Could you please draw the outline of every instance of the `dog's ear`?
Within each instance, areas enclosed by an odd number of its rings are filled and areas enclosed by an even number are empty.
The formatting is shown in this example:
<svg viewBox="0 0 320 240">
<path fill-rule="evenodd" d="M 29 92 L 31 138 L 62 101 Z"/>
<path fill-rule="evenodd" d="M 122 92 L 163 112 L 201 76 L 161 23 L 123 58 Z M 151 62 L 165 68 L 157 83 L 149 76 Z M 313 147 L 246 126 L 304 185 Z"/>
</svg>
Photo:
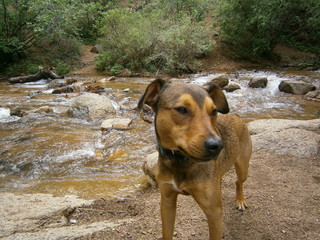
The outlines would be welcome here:
<svg viewBox="0 0 320 240">
<path fill-rule="evenodd" d="M 160 91 L 167 82 L 165 80 L 161 79 L 157 79 L 155 80 L 149 84 L 145 92 L 140 99 L 138 104 L 138 108 L 142 108 L 145 103 L 154 109 L 155 105 L 156 104 L 159 97 L 159 95 Z"/>
<path fill-rule="evenodd" d="M 217 107 L 217 111 L 221 113 L 225 114 L 229 112 L 229 108 L 227 100 L 221 88 L 217 85 L 213 83 L 211 83 L 203 87 L 207 90 L 207 91 L 209 95 L 212 99 L 214 103 Z"/>
</svg>

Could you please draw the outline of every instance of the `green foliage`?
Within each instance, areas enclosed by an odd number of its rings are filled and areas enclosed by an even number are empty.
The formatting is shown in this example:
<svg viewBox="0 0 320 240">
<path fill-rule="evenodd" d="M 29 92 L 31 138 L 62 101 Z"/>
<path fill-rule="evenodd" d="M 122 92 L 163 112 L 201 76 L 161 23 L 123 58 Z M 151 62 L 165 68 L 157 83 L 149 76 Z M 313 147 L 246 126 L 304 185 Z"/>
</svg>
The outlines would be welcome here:
<svg viewBox="0 0 320 240">
<path fill-rule="evenodd" d="M 116 76 L 120 74 L 119 73 L 125 68 L 123 66 L 119 64 L 115 64 L 110 70 L 112 74 Z"/>
<path fill-rule="evenodd" d="M 131 12 L 126 10 L 110 10 L 106 16 L 104 23 L 102 43 L 106 52 L 102 54 L 96 61 L 99 70 L 103 70 L 104 68 L 109 69 L 116 64 L 120 65 L 133 70 L 142 69 L 149 69 L 154 71 L 155 67 L 165 69 L 172 73 L 189 72 L 194 70 L 198 65 L 196 58 L 206 54 L 212 45 L 209 38 L 209 30 L 203 22 L 197 22 L 186 16 L 180 16 L 179 19 L 173 18 L 168 18 L 167 14 L 161 10 L 135 12 Z"/>
<path fill-rule="evenodd" d="M 70 67 L 71 68 L 69 64 L 65 62 L 61 61 L 57 61 L 54 65 L 55 67 L 55 71 L 56 71 L 58 75 L 62 76 L 70 71 Z"/>
<path fill-rule="evenodd" d="M 20 0 L 1 0 L 0 7 L 0 59 L 2 63 L 0 71 L 4 70 L 8 65 L 18 61 L 22 56 L 27 56 L 31 47 L 44 48 L 55 45 L 64 46 L 62 49 L 53 48 L 49 48 L 49 55 L 58 55 L 58 58 L 62 57 L 73 58 L 80 54 L 74 54 L 79 51 L 79 44 L 72 45 L 67 47 L 63 45 L 67 43 L 72 44 L 75 42 L 84 41 L 89 42 L 96 38 L 101 20 L 104 16 L 104 12 L 110 8 L 113 1 L 103 0 L 96 1 L 92 0 Z M 53 54 L 53 50 L 58 51 Z M 62 53 L 63 50 L 67 50 Z"/>
<path fill-rule="evenodd" d="M 260 56 L 268 57 L 276 44 L 286 39 L 290 39 L 291 42 L 295 42 L 305 46 L 311 44 L 311 45 L 319 43 L 320 25 L 319 19 L 320 5 L 319 1 L 315 0 L 295 0 L 291 1 L 279 0 L 243 0 L 239 1 L 235 0 L 220 1 L 219 16 L 223 39 L 239 54 L 243 57 Z"/>
</svg>

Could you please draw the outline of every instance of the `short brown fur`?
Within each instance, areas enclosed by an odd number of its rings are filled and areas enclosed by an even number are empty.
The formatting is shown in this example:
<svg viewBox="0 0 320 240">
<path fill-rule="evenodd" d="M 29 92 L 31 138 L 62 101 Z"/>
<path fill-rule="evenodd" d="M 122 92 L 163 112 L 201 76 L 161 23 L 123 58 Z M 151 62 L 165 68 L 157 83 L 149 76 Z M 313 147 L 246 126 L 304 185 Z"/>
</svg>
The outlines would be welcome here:
<svg viewBox="0 0 320 240">
<path fill-rule="evenodd" d="M 203 88 L 196 85 L 179 83 L 169 83 L 158 78 L 148 86 L 138 105 L 141 109 L 144 103 L 151 106 L 155 113 L 155 125 L 159 149 L 158 169 L 156 171 L 156 179 L 160 189 L 161 201 L 162 234 L 164 240 L 172 239 L 176 212 L 177 194 L 191 195 L 199 205 L 208 218 L 209 232 L 211 240 L 221 239 L 223 231 L 221 188 L 221 178 L 234 164 L 237 173 L 236 190 L 236 204 L 239 210 L 243 210 L 247 207 L 243 193 L 243 184 L 247 179 L 252 147 L 250 136 L 246 126 L 239 117 L 229 114 L 221 115 L 216 112 L 227 113 L 229 109 L 227 101 L 221 89 L 213 83 Z"/>
</svg>

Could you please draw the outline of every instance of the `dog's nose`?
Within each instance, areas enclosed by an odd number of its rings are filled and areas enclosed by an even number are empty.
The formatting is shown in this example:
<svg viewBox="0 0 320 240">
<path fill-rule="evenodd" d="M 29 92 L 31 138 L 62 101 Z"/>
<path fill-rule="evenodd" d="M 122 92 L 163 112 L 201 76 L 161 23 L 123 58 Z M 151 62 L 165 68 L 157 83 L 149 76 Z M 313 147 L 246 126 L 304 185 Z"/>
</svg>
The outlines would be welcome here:
<svg viewBox="0 0 320 240">
<path fill-rule="evenodd" d="M 223 143 L 220 138 L 216 138 L 210 137 L 212 138 L 208 138 L 204 143 L 204 146 L 209 155 L 214 158 L 215 160 L 218 154 L 219 154 L 223 147 Z"/>
</svg>

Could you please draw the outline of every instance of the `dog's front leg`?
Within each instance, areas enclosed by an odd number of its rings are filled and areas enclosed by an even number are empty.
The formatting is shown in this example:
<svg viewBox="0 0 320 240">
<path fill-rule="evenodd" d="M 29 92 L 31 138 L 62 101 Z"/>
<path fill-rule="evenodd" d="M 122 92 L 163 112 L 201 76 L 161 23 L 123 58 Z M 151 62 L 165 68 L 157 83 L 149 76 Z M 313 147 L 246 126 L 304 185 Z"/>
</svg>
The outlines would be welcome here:
<svg viewBox="0 0 320 240">
<path fill-rule="evenodd" d="M 164 183 L 159 185 L 161 196 L 161 209 L 162 229 L 162 234 L 163 240 L 171 240 L 173 237 L 174 227 L 176 212 L 177 192 L 173 191 L 172 188 L 171 184 Z"/>
<path fill-rule="evenodd" d="M 221 195 L 221 187 L 219 181 L 217 181 L 213 188 L 209 185 L 205 184 L 201 185 L 198 189 L 198 191 L 195 191 L 192 195 L 193 197 L 199 205 L 206 215 L 208 222 L 210 240 L 221 240 L 223 231 L 223 209 Z"/>
</svg>

